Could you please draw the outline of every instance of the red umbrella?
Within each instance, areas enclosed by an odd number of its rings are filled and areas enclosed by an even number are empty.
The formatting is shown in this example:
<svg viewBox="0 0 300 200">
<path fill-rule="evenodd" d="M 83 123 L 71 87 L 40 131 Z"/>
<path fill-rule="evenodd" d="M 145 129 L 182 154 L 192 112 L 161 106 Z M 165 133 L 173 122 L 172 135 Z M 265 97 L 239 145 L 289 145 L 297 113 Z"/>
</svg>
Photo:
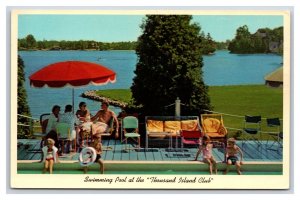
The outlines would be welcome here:
<svg viewBox="0 0 300 200">
<path fill-rule="evenodd" d="M 71 86 L 75 87 L 89 85 L 87 84 L 100 85 L 106 84 L 109 82 L 113 83 L 116 79 L 116 73 L 113 71 L 105 67 L 98 64 L 88 62 L 78 61 L 67 61 L 63 62 L 60 62 L 49 65 L 41 69 L 33 74 L 29 77 L 30 81 L 30 85 L 34 87 L 42 87 L 46 86 L 56 88 L 67 86 Z"/>
<path fill-rule="evenodd" d="M 98 85 L 103 85 L 109 83 L 109 82 L 114 83 L 116 80 L 116 73 L 113 71 L 101 65 L 93 63 L 80 61 L 66 61 L 64 62 L 60 62 L 48 65 L 34 73 L 29 77 L 30 81 L 30 85 L 33 87 L 42 87 L 47 86 L 53 88 L 58 88 L 67 86 L 75 88 L 73 87 L 85 86 L 89 84 Z M 74 105 L 74 90 L 73 92 L 73 107 Z"/>
</svg>

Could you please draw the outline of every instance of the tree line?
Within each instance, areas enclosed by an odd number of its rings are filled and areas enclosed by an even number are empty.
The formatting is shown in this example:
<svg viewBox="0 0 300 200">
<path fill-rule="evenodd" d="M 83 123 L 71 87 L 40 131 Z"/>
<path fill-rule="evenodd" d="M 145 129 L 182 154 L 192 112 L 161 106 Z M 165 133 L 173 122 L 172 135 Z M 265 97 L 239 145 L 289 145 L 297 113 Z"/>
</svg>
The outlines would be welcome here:
<svg viewBox="0 0 300 200">
<path fill-rule="evenodd" d="M 203 55 L 211 54 L 217 50 L 228 49 L 232 53 L 277 53 L 282 55 L 283 51 L 283 26 L 274 29 L 264 28 L 260 28 L 253 34 L 250 33 L 247 25 L 245 25 L 240 27 L 236 30 L 236 34 L 234 39 L 223 42 L 218 42 L 214 41 L 209 32 L 206 36 L 202 30 L 199 37 L 202 43 L 200 49 Z M 85 40 L 73 41 L 63 40 L 59 41 L 55 40 L 47 40 L 37 41 L 31 33 L 24 38 L 18 39 L 18 50 L 101 50 L 136 50 L 137 45 L 137 41 L 117 42 L 100 42 L 92 40 Z"/>
<path fill-rule="evenodd" d="M 87 40 L 71 41 L 63 40 L 59 41 L 55 40 L 47 40 L 37 41 L 33 35 L 29 34 L 24 38 L 18 40 L 18 50 L 101 50 L 99 51 L 106 50 L 136 50 L 137 45 L 137 41 L 119 42 L 99 42 L 92 40 Z M 202 41 L 202 45 L 200 49 L 202 52 L 202 54 L 208 54 L 213 53 L 216 49 L 216 42 L 212 38 L 209 33 L 206 36 L 204 32 L 201 32 L 199 39 Z"/>
<path fill-rule="evenodd" d="M 113 42 L 109 43 L 105 42 L 99 42 L 92 40 L 87 40 L 71 41 L 63 40 L 59 41 L 55 40 L 47 40 L 37 41 L 32 34 L 30 34 L 25 37 L 26 38 L 18 39 L 18 50 L 135 50 L 136 46 L 136 42 L 134 41 L 122 42 Z"/>
</svg>

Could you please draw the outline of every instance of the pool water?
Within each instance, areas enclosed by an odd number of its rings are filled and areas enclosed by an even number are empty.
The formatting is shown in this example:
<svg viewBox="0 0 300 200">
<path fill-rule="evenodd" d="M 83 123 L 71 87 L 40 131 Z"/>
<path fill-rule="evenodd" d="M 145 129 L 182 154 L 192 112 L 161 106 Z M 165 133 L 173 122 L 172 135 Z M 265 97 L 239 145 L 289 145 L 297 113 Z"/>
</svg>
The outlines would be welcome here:
<svg viewBox="0 0 300 200">
<path fill-rule="evenodd" d="M 163 171 L 116 171 L 108 171 L 110 170 L 103 172 L 106 174 L 122 174 L 120 175 L 128 174 L 132 175 L 133 174 L 143 174 L 147 175 L 151 174 L 164 175 L 209 175 L 209 172 L 203 171 L 175 171 L 171 170 Z M 242 172 L 243 175 L 282 175 L 282 172 L 274 172 L 266 171 L 268 172 L 258 171 L 253 172 L 249 171 Z M 83 174 L 83 170 L 55 170 L 54 169 L 53 174 Z M 42 170 L 38 171 L 39 170 L 18 170 L 18 174 L 42 174 Z M 91 170 L 86 173 L 88 174 L 98 174 L 101 172 L 93 170 Z M 229 173 L 228 171 L 228 175 L 237 175 L 236 171 L 230 171 Z M 223 171 L 219 171 L 217 175 L 223 175 Z"/>
</svg>

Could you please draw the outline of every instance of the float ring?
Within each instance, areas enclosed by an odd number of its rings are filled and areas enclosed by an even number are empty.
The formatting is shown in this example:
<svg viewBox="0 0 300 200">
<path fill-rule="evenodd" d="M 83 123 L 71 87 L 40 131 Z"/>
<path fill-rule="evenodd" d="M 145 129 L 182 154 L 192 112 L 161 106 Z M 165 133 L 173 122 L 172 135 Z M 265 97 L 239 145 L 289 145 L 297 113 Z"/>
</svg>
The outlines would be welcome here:
<svg viewBox="0 0 300 200">
<path fill-rule="evenodd" d="M 96 155 L 96 150 L 92 147 L 85 147 L 85 149 L 84 147 L 80 153 L 79 157 L 79 161 L 81 166 L 88 166 L 94 163 L 96 159 L 97 153 Z"/>
</svg>

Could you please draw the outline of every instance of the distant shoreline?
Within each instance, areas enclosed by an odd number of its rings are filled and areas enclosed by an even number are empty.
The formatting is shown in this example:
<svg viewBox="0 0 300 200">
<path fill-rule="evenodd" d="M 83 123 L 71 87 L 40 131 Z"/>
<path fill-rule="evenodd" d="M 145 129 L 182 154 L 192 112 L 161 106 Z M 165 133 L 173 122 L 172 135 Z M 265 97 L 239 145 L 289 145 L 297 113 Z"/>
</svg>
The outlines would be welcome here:
<svg viewBox="0 0 300 200">
<path fill-rule="evenodd" d="M 18 49 L 18 51 L 136 51 L 134 50 L 116 50 L 118 49 L 114 50 L 101 50 L 93 49 L 89 49 L 79 50 L 81 49 L 76 50 L 68 49 L 63 50 L 59 50 L 43 49 Z"/>
</svg>

